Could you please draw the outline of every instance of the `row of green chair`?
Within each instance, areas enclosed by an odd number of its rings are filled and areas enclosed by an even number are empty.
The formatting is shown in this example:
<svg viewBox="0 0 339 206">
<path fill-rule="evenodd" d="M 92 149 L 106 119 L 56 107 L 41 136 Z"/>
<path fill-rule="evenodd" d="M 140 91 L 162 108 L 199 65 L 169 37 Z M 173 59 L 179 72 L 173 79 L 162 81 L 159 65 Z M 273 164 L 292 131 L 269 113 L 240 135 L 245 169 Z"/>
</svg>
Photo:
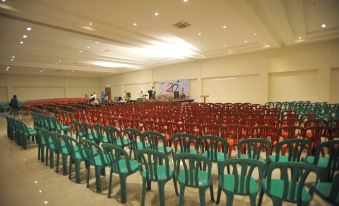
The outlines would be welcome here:
<svg viewBox="0 0 339 206">
<path fill-rule="evenodd" d="M 10 108 L 9 103 L 10 102 L 0 102 L 0 112 L 5 112 L 9 111 Z"/>
<path fill-rule="evenodd" d="M 17 119 L 13 116 L 6 115 L 7 125 L 7 136 L 14 141 L 16 141 L 18 145 L 25 149 L 27 148 L 27 141 L 30 137 L 34 142 L 34 138 L 36 135 L 37 134 L 34 128 L 31 128 L 27 126 L 24 122 L 18 119 Z"/>
<path fill-rule="evenodd" d="M 55 116 L 50 114 L 48 115 L 41 114 L 37 112 L 32 112 L 33 120 L 34 122 L 34 126 L 37 127 L 44 128 L 50 131 L 60 132 L 64 132 L 64 134 L 70 133 L 70 135 L 72 134 L 71 131 L 71 127 L 67 125 L 62 125 L 59 121 Z"/>
</svg>

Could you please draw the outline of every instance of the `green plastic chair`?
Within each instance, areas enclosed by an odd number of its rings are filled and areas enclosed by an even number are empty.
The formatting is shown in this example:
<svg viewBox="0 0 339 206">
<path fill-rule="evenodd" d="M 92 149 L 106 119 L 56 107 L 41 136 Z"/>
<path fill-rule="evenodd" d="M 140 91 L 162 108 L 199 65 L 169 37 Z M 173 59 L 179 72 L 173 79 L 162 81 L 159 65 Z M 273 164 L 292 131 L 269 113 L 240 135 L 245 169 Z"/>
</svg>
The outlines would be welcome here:
<svg viewBox="0 0 339 206">
<path fill-rule="evenodd" d="M 75 130 L 76 140 L 77 141 L 78 141 L 84 137 L 84 136 L 81 131 L 83 129 L 81 129 L 79 121 L 78 121 L 75 119 L 73 119 L 73 126 Z"/>
<path fill-rule="evenodd" d="M 14 132 L 14 128 L 12 124 L 13 124 L 12 122 L 12 118 L 7 115 L 5 116 L 7 123 L 7 134 L 8 138 L 12 139 L 13 141 Z"/>
<path fill-rule="evenodd" d="M 80 153 L 85 161 L 87 165 L 87 187 L 89 187 L 90 167 L 92 164 L 95 168 L 96 185 L 96 189 L 97 193 L 102 191 L 102 187 L 100 174 L 104 175 L 104 171 L 105 167 L 109 162 L 107 158 L 103 153 L 101 147 L 97 144 L 89 140 L 85 139 L 80 139 L 80 145 L 79 150 L 80 148 Z"/>
<path fill-rule="evenodd" d="M 36 130 L 33 128 L 27 127 L 27 125 L 23 122 L 19 120 L 16 121 L 18 121 L 18 125 L 21 131 L 20 132 L 19 141 L 19 145 L 23 147 L 25 149 L 27 149 L 27 139 L 32 138 L 32 140 L 36 139 L 34 138 L 37 134 Z"/>
<path fill-rule="evenodd" d="M 253 173 L 257 167 L 259 175 L 259 179 L 261 182 L 264 173 L 265 165 L 262 161 L 250 159 L 231 159 L 224 162 L 218 162 L 218 169 L 219 189 L 217 199 L 217 205 L 220 201 L 221 191 L 222 189 L 226 195 L 227 202 L 226 206 L 232 206 L 233 200 L 234 195 L 250 196 L 250 200 L 251 206 L 256 206 L 256 199 L 257 195 L 260 190 L 260 185 L 257 184 L 253 176 Z M 225 175 L 225 167 L 227 167 L 227 172 Z M 230 172 L 230 167 L 231 169 L 232 172 Z"/>
<path fill-rule="evenodd" d="M 42 132 L 40 127 L 35 127 L 36 132 L 37 130 L 36 141 L 38 145 L 38 160 L 41 160 L 41 162 L 44 162 L 45 157 L 44 156 L 45 152 L 46 144 L 42 136 Z"/>
<path fill-rule="evenodd" d="M 320 171 L 320 180 L 326 182 L 331 182 L 333 179 L 335 172 L 338 171 L 339 167 L 339 140 L 332 140 L 334 141 L 329 141 L 322 143 L 316 147 L 314 156 L 310 156 L 310 155 L 303 159 L 301 161 L 306 162 L 314 165 L 317 166 Z M 326 149 L 328 154 L 327 158 L 326 156 L 322 157 L 321 155 L 322 151 L 326 151 Z"/>
<path fill-rule="evenodd" d="M 94 140 L 94 135 L 93 128 L 85 122 L 79 122 L 79 126 L 81 130 L 80 130 L 81 132 L 79 134 L 79 138 L 81 135 L 81 138 L 85 138 L 89 140 Z"/>
<path fill-rule="evenodd" d="M 67 148 L 62 136 L 63 135 L 56 132 L 52 132 L 51 135 L 53 142 L 53 143 L 55 146 L 56 160 L 56 171 L 58 174 L 59 168 L 59 159 L 61 154 L 62 160 L 63 170 L 63 174 L 64 176 L 67 175 L 67 160 L 69 155 L 70 155 Z"/>
<path fill-rule="evenodd" d="M 186 133 L 177 133 L 172 136 L 171 141 L 173 143 L 174 147 L 174 153 L 178 154 L 182 153 L 197 154 L 199 149 L 199 140 L 195 135 Z"/>
<path fill-rule="evenodd" d="M 176 194 L 178 194 L 177 188 L 174 176 L 174 170 L 170 168 L 168 156 L 164 153 L 159 151 L 148 149 L 141 149 L 137 151 L 137 159 L 141 164 L 140 169 L 140 173 L 142 177 L 143 185 L 142 183 L 141 204 L 143 206 L 145 205 L 146 185 L 147 183 L 147 189 L 150 190 L 151 186 L 151 182 L 158 182 L 159 196 L 161 206 L 165 206 L 165 184 L 171 179 L 173 179 Z"/>
<path fill-rule="evenodd" d="M 199 155 L 193 154 L 175 154 L 174 157 L 175 177 L 178 182 L 179 180 L 180 187 L 179 206 L 184 206 L 184 197 L 185 187 L 199 188 L 199 192 L 200 206 L 206 206 L 205 198 L 205 194 L 207 189 L 212 186 L 211 170 L 212 166 L 212 162 L 209 158 L 203 157 Z M 181 164 L 184 167 L 180 167 Z"/>
<path fill-rule="evenodd" d="M 323 199 L 330 203 L 334 205 L 339 205 L 339 173 L 335 175 L 333 179 L 333 182 L 321 182 L 316 185 L 312 184 L 310 189 Z"/>
<path fill-rule="evenodd" d="M 171 154 L 173 153 L 173 149 L 171 147 L 167 147 L 166 144 L 166 137 L 160 133 L 153 131 L 145 131 L 143 134 L 142 145 L 143 143 L 143 148 L 155 150 L 163 153 L 167 155 Z"/>
<path fill-rule="evenodd" d="M 311 147 L 312 143 L 310 140 L 304 139 L 294 138 L 292 139 L 287 139 L 280 142 L 276 145 L 275 151 L 275 155 L 273 155 L 269 156 L 269 161 L 272 162 L 291 162 L 291 161 L 295 162 L 299 162 L 303 153 L 304 150 L 308 151 Z M 287 150 L 287 155 L 281 155 L 281 154 L 283 150 Z"/>
<path fill-rule="evenodd" d="M 132 152 L 134 153 L 134 157 L 136 157 L 136 150 L 140 149 L 144 149 L 143 142 L 142 144 L 143 138 L 143 133 L 135 129 L 131 128 L 125 128 L 123 132 L 124 136 L 126 136 L 129 141 L 130 156 L 131 158 Z"/>
<path fill-rule="evenodd" d="M 265 162 L 268 160 L 268 156 L 270 151 L 271 151 L 272 143 L 269 141 L 265 139 L 255 138 L 247 138 L 249 139 L 241 140 L 238 144 L 238 158 L 252 159 L 259 160 Z M 265 152 L 265 159 L 261 158 L 261 154 L 264 150 Z"/>
<path fill-rule="evenodd" d="M 110 164 L 111 169 L 110 172 L 110 178 L 109 185 L 108 198 L 110 198 L 112 190 L 113 174 L 114 173 L 119 175 L 120 183 L 120 189 L 121 203 L 126 203 L 127 199 L 126 185 L 126 181 L 127 177 L 133 174 L 139 170 L 140 164 L 138 161 L 134 160 L 130 160 L 129 156 L 128 155 L 124 149 L 119 146 L 111 144 L 105 143 L 101 146 L 103 147 L 104 155 L 105 153 Z"/>
<path fill-rule="evenodd" d="M 72 167 L 72 163 L 74 160 L 75 170 L 75 177 L 76 183 L 80 183 L 80 165 L 82 161 L 84 161 L 84 159 L 82 159 L 82 157 L 80 153 L 79 144 L 76 140 L 71 137 L 64 135 L 61 136 L 65 144 L 70 156 L 69 169 L 69 179 L 71 179 Z"/>
<path fill-rule="evenodd" d="M 48 159 L 49 161 L 50 168 L 53 168 L 54 166 L 54 156 L 55 150 L 56 148 L 54 144 L 51 136 L 52 136 L 51 132 L 45 129 L 41 129 L 41 135 L 46 145 L 46 156 L 45 160 L 46 167 L 48 164 Z M 48 157 L 49 155 L 49 159 Z"/>
<path fill-rule="evenodd" d="M 283 201 L 291 202 L 292 203 L 296 203 L 299 205 L 309 205 L 313 198 L 313 193 L 311 190 L 307 191 L 306 189 L 305 182 L 307 178 L 310 173 L 314 173 L 316 178 L 313 184 L 317 187 L 319 180 L 319 174 L 318 170 L 315 166 L 306 163 L 298 162 L 288 162 L 280 163 L 272 162 L 268 167 L 266 171 L 267 175 L 266 179 L 263 179 L 262 184 L 262 190 L 260 196 L 259 205 L 261 204 L 261 200 L 264 192 L 271 198 L 273 202 L 273 206 L 281 206 Z M 273 179 L 273 174 L 277 169 L 280 173 L 280 179 Z"/>
<path fill-rule="evenodd" d="M 128 146 L 129 144 L 129 142 L 127 138 L 124 138 L 124 137 L 121 131 L 114 127 L 110 125 L 109 125 L 105 127 L 106 133 L 108 140 L 108 142 L 114 145 L 116 145 L 122 148 L 124 148 Z"/>
<path fill-rule="evenodd" d="M 93 124 L 93 138 L 98 145 L 100 142 L 105 143 L 109 143 L 109 141 L 107 136 L 106 131 L 104 126 L 99 124 Z"/>
<path fill-rule="evenodd" d="M 65 132 L 63 133 L 67 135 L 69 131 L 71 135 L 71 127 L 67 125 L 63 125 L 59 122 L 57 118 L 53 116 L 50 116 L 49 119 L 52 125 L 52 130 L 59 133 L 63 132 Z"/>
</svg>

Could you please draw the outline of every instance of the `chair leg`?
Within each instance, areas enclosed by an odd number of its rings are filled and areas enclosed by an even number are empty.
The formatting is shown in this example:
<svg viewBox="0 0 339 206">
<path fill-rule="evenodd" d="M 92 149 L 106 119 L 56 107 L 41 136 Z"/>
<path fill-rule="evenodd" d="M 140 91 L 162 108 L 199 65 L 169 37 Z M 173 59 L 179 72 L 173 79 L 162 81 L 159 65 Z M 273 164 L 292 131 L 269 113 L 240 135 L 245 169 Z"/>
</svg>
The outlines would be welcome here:
<svg viewBox="0 0 339 206">
<path fill-rule="evenodd" d="M 277 198 L 272 197 L 273 205 L 274 206 L 282 206 L 282 200 Z"/>
<path fill-rule="evenodd" d="M 41 158 L 41 147 L 38 143 L 38 160 L 42 159 Z"/>
<path fill-rule="evenodd" d="M 258 204 L 258 206 L 261 206 L 264 193 L 263 189 L 261 189 L 259 193 Z"/>
<path fill-rule="evenodd" d="M 227 201 L 226 206 L 232 206 L 233 205 L 233 201 L 234 195 L 235 194 L 226 192 L 226 197 Z"/>
<path fill-rule="evenodd" d="M 63 175 L 66 176 L 67 174 L 67 155 L 62 155 L 62 159 L 63 169 Z"/>
<path fill-rule="evenodd" d="M 78 160 L 75 160 L 75 175 L 76 183 L 80 183 L 80 163 L 82 163 Z"/>
<path fill-rule="evenodd" d="M 101 168 L 103 167 L 99 166 L 95 166 L 95 170 L 96 182 L 96 188 L 97 192 L 101 192 L 101 175 L 100 177 Z"/>
<path fill-rule="evenodd" d="M 56 165 L 56 171 L 58 174 L 59 164 L 59 158 L 60 154 L 58 153 L 57 152 Z"/>
<path fill-rule="evenodd" d="M 144 206 L 145 205 L 145 201 L 146 189 L 146 179 L 144 178 L 142 178 L 142 185 L 141 200 L 141 206 Z"/>
<path fill-rule="evenodd" d="M 54 168 L 54 151 L 50 150 L 50 167 L 51 169 Z"/>
<path fill-rule="evenodd" d="M 179 206 L 184 206 L 184 199 L 185 185 L 184 184 L 180 184 L 180 188 L 179 201 Z"/>
<path fill-rule="evenodd" d="M 41 162 L 44 162 L 44 155 L 45 147 L 43 144 L 41 147 Z"/>
<path fill-rule="evenodd" d="M 46 167 L 48 164 L 48 155 L 49 157 L 48 153 L 49 155 L 48 148 L 47 146 L 46 151 L 46 157 L 45 161 L 46 159 L 45 163 Z"/>
<path fill-rule="evenodd" d="M 220 203 L 221 193 L 222 190 L 219 186 L 218 188 L 217 197 L 216 204 L 219 204 Z"/>
<path fill-rule="evenodd" d="M 127 201 L 126 185 L 126 181 L 127 177 L 126 175 L 120 175 L 120 191 L 121 199 L 121 203 L 126 203 Z"/>
<path fill-rule="evenodd" d="M 89 184 L 90 170 L 90 165 L 87 161 L 86 163 L 87 173 L 87 188 L 89 188 Z"/>
<path fill-rule="evenodd" d="M 113 175 L 113 171 L 111 167 L 110 172 L 109 184 L 108 193 L 108 198 L 112 197 L 111 196 L 112 188 Z"/>
<path fill-rule="evenodd" d="M 151 181 L 149 179 L 147 182 L 147 191 L 151 191 Z"/>
<path fill-rule="evenodd" d="M 205 206 L 206 204 L 205 196 L 206 190 L 206 189 L 199 188 L 199 192 L 200 206 Z"/>
<path fill-rule="evenodd" d="M 257 194 L 250 194 L 250 200 L 251 206 L 256 206 L 256 200 Z"/>
<path fill-rule="evenodd" d="M 174 176 L 173 177 L 173 181 L 176 195 L 178 196 L 179 195 L 177 185 L 177 183 Z"/>
<path fill-rule="evenodd" d="M 209 189 L 210 187 L 210 196 L 212 201 L 214 202 L 215 201 L 214 196 L 213 185 L 210 185 Z"/>
<path fill-rule="evenodd" d="M 70 156 L 69 167 L 69 179 L 71 179 L 72 167 L 72 159 Z"/>
<path fill-rule="evenodd" d="M 160 199 L 159 197 L 160 201 L 160 206 L 165 206 L 165 193 L 164 189 L 165 185 L 165 182 L 158 182 L 159 195 Z"/>
</svg>

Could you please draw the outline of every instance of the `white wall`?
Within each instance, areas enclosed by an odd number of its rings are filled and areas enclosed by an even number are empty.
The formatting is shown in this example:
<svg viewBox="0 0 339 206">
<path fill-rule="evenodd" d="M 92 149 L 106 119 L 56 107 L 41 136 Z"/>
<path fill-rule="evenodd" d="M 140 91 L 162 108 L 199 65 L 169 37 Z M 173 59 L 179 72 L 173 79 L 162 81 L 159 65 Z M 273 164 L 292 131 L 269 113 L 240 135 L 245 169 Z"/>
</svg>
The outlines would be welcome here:
<svg viewBox="0 0 339 206">
<path fill-rule="evenodd" d="M 211 95 L 207 100 L 209 102 L 244 102 L 263 103 L 267 101 L 285 101 L 300 100 L 327 101 L 332 103 L 339 102 L 338 87 L 339 89 L 339 74 L 338 69 L 333 70 L 333 68 L 339 68 L 339 39 L 322 42 L 303 44 L 290 47 L 286 47 L 275 49 L 268 49 L 263 51 L 243 54 L 226 56 L 218 58 L 183 63 L 155 68 L 143 71 L 131 72 L 102 79 L 102 84 L 114 84 L 121 87 L 122 93 L 125 88 L 133 88 L 137 90 L 146 85 L 154 85 L 157 89 L 159 81 L 165 80 L 186 79 L 190 79 L 190 96 L 199 102 L 203 101 L 200 95 Z"/>
<path fill-rule="evenodd" d="M 62 98 L 83 97 L 88 94 L 95 92 L 98 94 L 100 90 L 99 90 L 101 79 L 96 78 L 74 77 L 45 76 L 14 75 L 10 74 L 0 74 L 0 101 L 4 101 L 9 100 L 13 95 L 17 95 L 19 100 L 49 99 L 52 98 Z"/>
</svg>

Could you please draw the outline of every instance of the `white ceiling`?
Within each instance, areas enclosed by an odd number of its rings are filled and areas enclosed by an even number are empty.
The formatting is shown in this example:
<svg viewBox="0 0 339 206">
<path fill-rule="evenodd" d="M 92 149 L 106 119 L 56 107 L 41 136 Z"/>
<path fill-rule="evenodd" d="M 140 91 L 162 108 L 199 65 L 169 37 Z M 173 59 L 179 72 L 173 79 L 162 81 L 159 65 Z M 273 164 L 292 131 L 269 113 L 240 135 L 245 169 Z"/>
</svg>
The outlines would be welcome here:
<svg viewBox="0 0 339 206">
<path fill-rule="evenodd" d="M 189 0 L 185 1 L 181 0 L 91 0 L 0 0 L 0 72 L 7 73 L 88 76 L 102 76 L 182 62 L 255 51 L 335 38 L 339 38 L 339 0 Z M 183 29 L 178 29 L 172 25 L 184 20 L 191 25 Z M 33 30 L 27 31 L 27 26 Z M 326 24 L 325 29 L 320 25 Z M 111 64 L 106 67 L 102 64 Z M 12 56 L 16 57 L 11 61 Z M 27 38 L 22 37 L 27 34 Z"/>
</svg>

